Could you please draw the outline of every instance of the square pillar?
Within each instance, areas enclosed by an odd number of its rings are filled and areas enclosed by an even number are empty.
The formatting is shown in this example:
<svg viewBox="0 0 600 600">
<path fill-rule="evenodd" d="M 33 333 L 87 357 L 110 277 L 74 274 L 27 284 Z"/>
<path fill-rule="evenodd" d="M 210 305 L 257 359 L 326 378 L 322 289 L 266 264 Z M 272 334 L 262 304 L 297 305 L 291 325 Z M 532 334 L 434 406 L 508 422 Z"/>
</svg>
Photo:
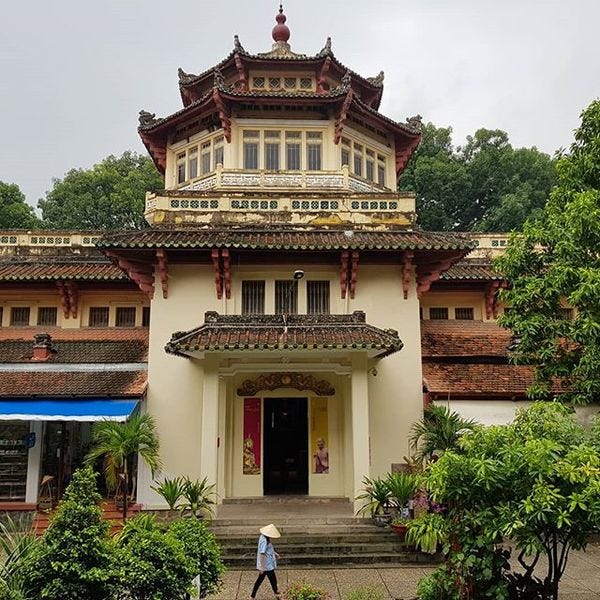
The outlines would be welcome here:
<svg viewBox="0 0 600 600">
<path fill-rule="evenodd" d="M 361 492 L 363 478 L 370 475 L 370 452 L 369 429 L 369 404 L 367 370 L 367 358 L 365 354 L 354 357 L 352 361 L 351 390 L 351 414 L 352 436 L 353 470 L 353 497 L 355 512 L 362 504 L 354 500 Z"/>
<path fill-rule="evenodd" d="M 220 402 L 218 370 L 216 361 L 209 359 L 205 361 L 203 379 L 202 410 L 201 435 L 201 454 L 200 458 L 201 478 L 206 476 L 209 484 L 218 484 L 218 450 L 219 422 L 219 406 Z"/>
<path fill-rule="evenodd" d="M 30 432 L 35 434 L 36 437 L 34 446 L 28 450 L 28 460 L 26 486 L 25 502 L 37 504 L 40 479 L 42 449 L 43 421 L 32 421 L 30 424 Z"/>
</svg>

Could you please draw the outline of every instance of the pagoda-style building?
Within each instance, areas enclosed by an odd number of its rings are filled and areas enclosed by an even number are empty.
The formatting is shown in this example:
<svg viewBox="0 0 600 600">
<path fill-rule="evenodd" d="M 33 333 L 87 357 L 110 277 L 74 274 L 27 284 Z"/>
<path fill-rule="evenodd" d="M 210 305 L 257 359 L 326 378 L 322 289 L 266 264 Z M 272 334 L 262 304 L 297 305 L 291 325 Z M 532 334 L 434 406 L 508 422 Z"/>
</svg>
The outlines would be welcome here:
<svg viewBox="0 0 600 600">
<path fill-rule="evenodd" d="M 418 300 L 437 278 L 472 248 L 471 240 L 461 235 L 424 233 L 415 229 L 415 196 L 397 192 L 397 181 L 421 138 L 420 116 L 399 123 L 378 112 L 383 90 L 383 74 L 365 78 L 343 65 L 333 54 L 331 40 L 313 56 L 293 52 L 285 15 L 280 8 L 270 51 L 253 55 L 235 37 L 233 51 L 216 66 L 198 75 L 179 70 L 179 89 L 184 108 L 165 118 L 141 111 L 139 133 L 155 163 L 165 177 L 165 189 L 148 193 L 145 214 L 151 229 L 107 237 L 99 245 L 151 299 L 148 386 L 145 409 L 157 419 L 165 477 L 183 474 L 215 481 L 219 498 L 254 497 L 272 493 L 355 498 L 365 476 L 383 475 L 408 454 L 409 426 L 422 415 L 423 403 Z M 149 474 L 141 467 L 137 498 L 148 507 L 158 503 Z"/>
</svg>

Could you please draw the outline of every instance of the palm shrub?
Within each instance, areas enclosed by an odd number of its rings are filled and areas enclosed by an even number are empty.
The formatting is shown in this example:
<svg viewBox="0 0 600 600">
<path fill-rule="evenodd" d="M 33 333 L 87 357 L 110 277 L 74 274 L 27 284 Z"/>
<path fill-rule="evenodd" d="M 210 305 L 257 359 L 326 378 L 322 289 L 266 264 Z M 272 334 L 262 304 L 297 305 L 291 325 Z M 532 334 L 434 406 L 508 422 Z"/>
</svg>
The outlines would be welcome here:
<svg viewBox="0 0 600 600">
<path fill-rule="evenodd" d="M 431 458 L 436 451 L 441 452 L 456 448 L 461 435 L 469 431 L 473 431 L 478 425 L 475 420 L 464 419 L 457 413 L 444 406 L 431 405 L 425 409 L 423 418 L 412 426 L 410 439 L 410 443 L 416 451 L 417 457 L 422 460 Z"/>
<path fill-rule="evenodd" d="M 102 519 L 102 512 L 98 504 L 101 498 L 96 485 L 96 475 L 90 466 L 75 472 L 55 515 L 27 565 L 27 578 L 29 591 L 34 597 L 50 600 L 113 600 L 117 576 L 113 545 L 109 535 L 109 523 Z"/>
<path fill-rule="evenodd" d="M 400 512 L 405 507 L 414 494 L 416 487 L 416 477 L 410 473 L 389 473 L 385 481 L 385 482 L 390 494 L 389 503 Z"/>
<path fill-rule="evenodd" d="M 92 432 L 92 448 L 85 459 L 89 463 L 94 463 L 99 457 L 104 457 L 104 468 L 107 484 L 110 489 L 116 490 L 120 487 L 123 494 L 123 522 L 127 517 L 127 509 L 129 489 L 129 474 L 133 457 L 137 454 L 143 459 L 150 468 L 153 475 L 160 468 L 159 447 L 159 441 L 154 420 L 150 415 L 135 414 L 125 423 L 110 421 L 103 421 L 95 423 Z"/>
<path fill-rule="evenodd" d="M 193 561 L 195 574 L 197 578 L 200 598 L 204 598 L 218 590 L 221 583 L 220 579 L 225 569 L 221 559 L 221 551 L 213 534 L 209 532 L 205 524 L 196 518 L 183 518 L 171 524 L 166 535 L 181 543 L 184 549 L 185 555 Z"/>
<path fill-rule="evenodd" d="M 386 481 L 380 478 L 370 478 L 365 476 L 363 480 L 363 493 L 357 496 L 355 500 L 361 500 L 364 502 L 363 506 L 359 509 L 358 514 L 368 514 L 372 516 L 383 514 L 388 510 L 391 493 Z"/>
<path fill-rule="evenodd" d="M 214 498 L 215 494 L 215 484 L 209 484 L 206 476 L 201 480 L 192 480 L 187 476 L 183 481 L 182 494 L 183 502 L 180 509 L 190 511 L 196 517 L 201 516 L 203 512 L 212 515 L 213 509 L 215 502 Z"/>
<path fill-rule="evenodd" d="M 197 565 L 192 557 L 187 556 L 183 544 L 172 535 L 167 535 L 161 531 L 157 524 L 146 521 L 139 524 L 140 516 L 136 516 L 127 523 L 128 531 L 118 539 L 117 555 L 120 567 L 120 587 L 119 598 L 123 600 L 173 600 L 182 599 L 193 592 L 192 583 Z"/>
<path fill-rule="evenodd" d="M 150 488 L 156 492 L 165 500 L 171 511 L 177 510 L 179 507 L 179 503 L 184 493 L 186 485 L 185 479 L 181 477 L 171 479 L 166 478 L 158 485 Z"/>
<path fill-rule="evenodd" d="M 9 514 L 0 525 L 0 597 L 4 600 L 25 600 L 26 582 L 26 572 L 25 565 L 35 551 L 37 539 L 30 519 L 13 519 Z"/>
</svg>

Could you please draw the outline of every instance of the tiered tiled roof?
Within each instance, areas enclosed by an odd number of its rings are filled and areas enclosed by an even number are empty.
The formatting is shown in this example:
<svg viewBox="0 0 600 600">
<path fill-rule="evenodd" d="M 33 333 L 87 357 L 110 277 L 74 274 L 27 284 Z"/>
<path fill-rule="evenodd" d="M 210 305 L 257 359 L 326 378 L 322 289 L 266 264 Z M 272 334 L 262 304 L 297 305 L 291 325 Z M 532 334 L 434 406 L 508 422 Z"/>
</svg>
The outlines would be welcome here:
<svg viewBox="0 0 600 600">
<path fill-rule="evenodd" d="M 503 280 L 503 276 L 495 270 L 491 262 L 478 259 L 469 259 L 467 258 L 455 264 L 441 276 L 441 280 L 470 280 L 474 281 Z"/>
<path fill-rule="evenodd" d="M 100 396 L 119 397 L 140 396 L 144 394 L 147 379 L 148 328 L 99 328 L 71 329 L 30 327 L 24 328 L 0 328 L 0 397 L 85 397 Z M 37 362 L 32 359 L 34 342 L 33 336 L 43 331 L 51 335 L 52 352 L 47 360 Z"/>
<path fill-rule="evenodd" d="M 146 371 L 102 371 L 82 372 L 60 371 L 21 371 L 8 373 L 4 372 L 0 373 L 0 397 L 32 397 L 36 396 L 51 397 L 91 397 L 95 396 L 122 397 L 138 397 L 144 394 L 146 388 L 147 376 Z"/>
<path fill-rule="evenodd" d="M 403 344 L 395 330 L 383 330 L 367 324 L 364 312 L 357 311 L 350 315 L 262 315 L 226 316 L 211 312 L 205 313 L 205 324 L 191 331 L 174 333 L 166 348 L 167 352 L 175 354 L 185 354 L 193 352 L 222 351 L 281 350 L 367 350 L 379 358 L 401 350 Z"/>
<path fill-rule="evenodd" d="M 508 347 L 511 336 L 511 332 L 500 327 L 494 322 L 451 320 L 421 320 L 421 335 L 424 387 L 434 397 L 456 399 L 456 398 L 489 399 L 500 397 L 523 398 L 533 381 L 534 372 L 532 367 L 508 364 Z"/>
<path fill-rule="evenodd" d="M 49 280 L 102 280 L 106 281 L 121 280 L 127 280 L 126 276 L 122 271 L 107 260 L 90 260 L 86 261 L 74 260 L 70 261 L 62 260 L 49 260 L 42 257 L 35 260 L 30 259 L 26 261 L 14 260 L 0 261 L 0 281 Z"/>
<path fill-rule="evenodd" d="M 235 229 L 221 230 L 212 229 L 151 229 L 107 236 L 99 242 L 99 247 L 189 249 L 229 248 L 276 250 L 335 250 L 339 249 L 358 250 L 470 250 L 474 244 L 466 235 L 454 233 L 438 233 L 418 231 L 374 231 L 356 230 L 352 231 L 330 230 L 283 230 Z"/>
</svg>

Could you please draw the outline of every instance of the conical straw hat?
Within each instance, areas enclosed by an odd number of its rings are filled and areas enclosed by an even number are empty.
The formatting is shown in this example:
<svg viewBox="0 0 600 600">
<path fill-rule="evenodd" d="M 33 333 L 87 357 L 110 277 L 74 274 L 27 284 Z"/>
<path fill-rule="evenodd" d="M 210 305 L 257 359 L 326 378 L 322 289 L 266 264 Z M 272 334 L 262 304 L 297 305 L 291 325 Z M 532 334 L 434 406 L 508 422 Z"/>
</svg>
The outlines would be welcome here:
<svg viewBox="0 0 600 600">
<path fill-rule="evenodd" d="M 267 537 L 272 538 L 280 538 L 281 536 L 280 532 L 278 530 L 275 526 L 274 524 L 270 524 L 259 529 L 260 533 Z"/>
</svg>

